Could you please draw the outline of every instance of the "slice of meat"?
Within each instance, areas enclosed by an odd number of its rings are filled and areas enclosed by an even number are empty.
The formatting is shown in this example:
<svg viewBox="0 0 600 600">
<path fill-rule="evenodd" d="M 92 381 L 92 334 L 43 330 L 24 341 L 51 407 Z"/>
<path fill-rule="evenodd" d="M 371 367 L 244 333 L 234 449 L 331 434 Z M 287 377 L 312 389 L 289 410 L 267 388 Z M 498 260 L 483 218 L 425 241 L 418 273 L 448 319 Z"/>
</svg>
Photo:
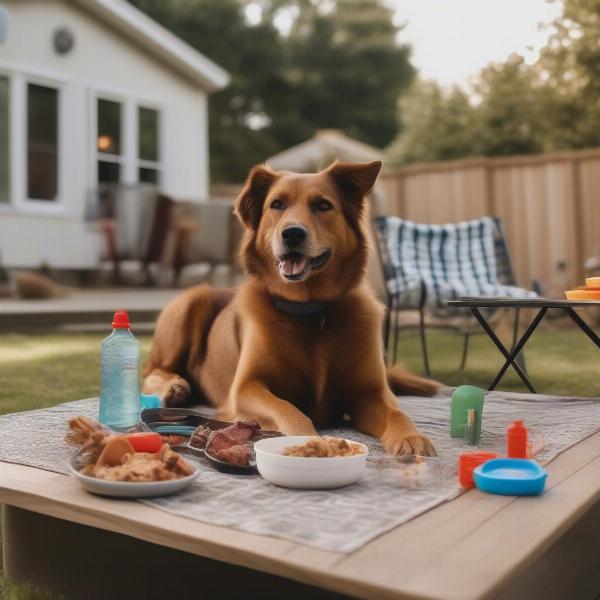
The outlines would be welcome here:
<svg viewBox="0 0 600 600">
<path fill-rule="evenodd" d="M 223 429 L 217 430 L 212 432 L 206 444 L 206 449 L 211 451 L 214 455 L 222 450 L 239 444 L 243 444 L 255 438 L 260 433 L 260 426 L 256 421 L 244 422 L 239 421 Z"/>
<path fill-rule="evenodd" d="M 250 462 L 253 457 L 253 450 L 251 446 L 247 444 L 238 444 L 231 446 L 212 453 L 215 457 L 230 464 L 241 466 L 249 466 Z"/>
<path fill-rule="evenodd" d="M 197 427 L 190 438 L 190 446 L 201 449 L 205 448 L 212 431 L 207 425 L 204 424 Z"/>
<path fill-rule="evenodd" d="M 253 458 L 253 450 L 252 443 L 264 438 L 281 436 L 281 433 L 273 431 L 262 431 L 257 421 L 240 421 L 221 429 L 211 430 L 206 424 L 198 427 L 191 437 L 190 445 L 196 448 L 204 448 L 206 452 L 222 461 L 241 466 L 248 466 Z"/>
</svg>

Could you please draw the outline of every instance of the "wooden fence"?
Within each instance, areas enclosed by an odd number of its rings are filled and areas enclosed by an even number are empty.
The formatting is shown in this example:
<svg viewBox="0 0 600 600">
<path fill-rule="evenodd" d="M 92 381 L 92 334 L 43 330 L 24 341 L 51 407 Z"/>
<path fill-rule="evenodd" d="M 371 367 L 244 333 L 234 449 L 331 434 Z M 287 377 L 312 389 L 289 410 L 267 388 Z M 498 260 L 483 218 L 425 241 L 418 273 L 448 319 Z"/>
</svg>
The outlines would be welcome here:
<svg viewBox="0 0 600 600">
<path fill-rule="evenodd" d="M 534 278 L 555 294 L 584 281 L 584 263 L 588 257 L 600 256 L 600 149 L 548 154 L 490 159 L 480 158 L 448 162 L 413 165 L 387 172 L 380 178 L 383 210 L 417 222 L 428 223 L 454 222 L 487 215 L 500 217 L 503 221 L 519 283 L 527 287 Z"/>
</svg>

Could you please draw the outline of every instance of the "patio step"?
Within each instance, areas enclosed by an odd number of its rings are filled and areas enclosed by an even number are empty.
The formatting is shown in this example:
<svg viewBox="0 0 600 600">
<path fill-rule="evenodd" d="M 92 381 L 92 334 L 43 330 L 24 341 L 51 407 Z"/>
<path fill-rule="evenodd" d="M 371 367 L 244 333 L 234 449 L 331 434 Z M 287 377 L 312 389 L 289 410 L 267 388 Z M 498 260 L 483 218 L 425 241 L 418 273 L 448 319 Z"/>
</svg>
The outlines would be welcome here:
<svg viewBox="0 0 600 600">
<path fill-rule="evenodd" d="M 134 326 L 145 324 L 145 329 L 149 328 L 165 305 L 181 291 L 176 289 L 135 289 L 118 288 L 98 290 L 72 290 L 68 297 L 43 300 L 24 300 L 4 299 L 0 300 L 0 332 L 18 332 L 36 330 L 47 330 L 80 327 L 103 326 L 104 330 L 110 325 L 115 310 L 124 309 L 128 311 Z"/>
</svg>

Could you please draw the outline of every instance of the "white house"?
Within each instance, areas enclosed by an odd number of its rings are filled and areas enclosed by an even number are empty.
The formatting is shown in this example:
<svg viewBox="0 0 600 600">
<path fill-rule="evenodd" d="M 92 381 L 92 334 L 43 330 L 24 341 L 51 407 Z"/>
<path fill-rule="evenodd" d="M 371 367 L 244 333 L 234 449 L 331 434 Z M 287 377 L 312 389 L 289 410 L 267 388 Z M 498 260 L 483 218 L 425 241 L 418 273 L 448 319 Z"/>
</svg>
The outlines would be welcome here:
<svg viewBox="0 0 600 600">
<path fill-rule="evenodd" d="M 123 0 L 0 0 L 0 251 L 3 264 L 9 267 L 34 267 L 44 263 L 54 268 L 74 269 L 96 266 L 100 242 L 84 220 L 86 201 L 91 191 L 101 182 L 140 183 L 155 183 L 170 196 L 201 201 L 209 194 L 207 95 L 228 85 L 227 72 Z"/>
</svg>

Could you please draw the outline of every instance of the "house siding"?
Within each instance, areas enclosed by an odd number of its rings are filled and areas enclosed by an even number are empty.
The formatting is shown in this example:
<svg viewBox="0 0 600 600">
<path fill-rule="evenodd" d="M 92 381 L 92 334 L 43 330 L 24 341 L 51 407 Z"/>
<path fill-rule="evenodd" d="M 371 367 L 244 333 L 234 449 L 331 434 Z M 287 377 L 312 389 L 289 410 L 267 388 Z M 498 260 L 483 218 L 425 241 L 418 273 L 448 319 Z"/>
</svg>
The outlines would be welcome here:
<svg viewBox="0 0 600 600">
<path fill-rule="evenodd" d="M 62 103 L 61 115 L 64 125 L 61 129 L 61 185 L 59 205 L 36 206 L 26 201 L 23 140 L 17 156 L 11 156 L 11 161 L 16 164 L 17 181 L 11 180 L 11 203 L 0 207 L 0 249 L 3 265 L 10 267 L 35 267 L 45 263 L 56 268 L 89 268 L 97 265 L 102 246 L 96 231 L 83 221 L 86 201 L 95 184 L 95 157 L 92 123 L 95 93 L 112 95 L 132 105 L 144 104 L 161 109 L 162 190 L 173 197 L 202 201 L 208 196 L 207 97 L 205 92 L 126 38 L 113 28 L 76 5 L 62 0 L 11 0 L 4 3 L 10 15 L 9 37 L 0 47 L 0 73 L 16 73 L 42 81 L 57 82 L 60 86 Z M 74 33 L 75 41 L 73 49 L 65 55 L 56 54 L 53 47 L 53 33 L 57 28 L 66 26 Z M 11 120 L 22 119 L 23 108 L 16 108 Z M 18 124 L 13 129 L 13 134 L 23 136 Z"/>
</svg>

